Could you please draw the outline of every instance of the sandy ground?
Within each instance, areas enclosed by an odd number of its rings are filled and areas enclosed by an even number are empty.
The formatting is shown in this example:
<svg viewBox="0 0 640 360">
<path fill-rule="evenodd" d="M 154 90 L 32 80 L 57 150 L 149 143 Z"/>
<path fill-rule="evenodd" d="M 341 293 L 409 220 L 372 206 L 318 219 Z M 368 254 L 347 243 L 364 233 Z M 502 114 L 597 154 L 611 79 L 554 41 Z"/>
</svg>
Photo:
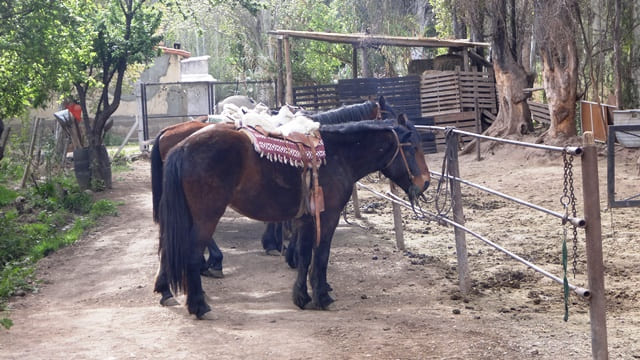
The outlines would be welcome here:
<svg viewBox="0 0 640 360">
<path fill-rule="evenodd" d="M 299 310 L 291 301 L 291 288 L 296 274 L 280 258 L 263 254 L 259 240 L 264 224 L 227 212 L 215 236 L 225 255 L 225 279 L 202 278 L 216 318 L 210 321 L 196 321 L 183 307 L 165 308 L 158 305 L 159 296 L 152 292 L 157 263 L 157 228 L 151 219 L 149 161 L 134 161 L 131 171 L 114 174 L 114 188 L 101 196 L 124 202 L 117 217 L 110 218 L 77 243 L 40 261 L 37 273 L 42 282 L 37 292 L 11 300 L 11 317 L 15 324 L 10 330 L 0 330 L 0 359 L 152 359 L 212 358 L 225 359 L 523 359 L 583 359 L 592 356 L 588 304 L 572 294 L 568 322 L 563 321 L 562 287 L 467 235 L 473 290 L 465 297 L 458 292 L 453 228 L 413 218 L 411 210 L 403 210 L 404 235 L 408 252 L 396 250 L 390 205 L 363 191 L 359 192 L 364 219 L 356 220 L 350 211 L 350 225 L 342 221 L 335 234 L 328 275 L 336 301 L 328 311 Z M 640 215 L 637 208 L 606 210 L 606 158 L 600 155 L 599 174 L 608 311 L 608 335 L 610 359 L 640 359 L 640 319 L 638 282 L 640 278 Z M 467 226 L 559 276 L 561 272 L 560 254 L 563 234 L 560 220 L 463 186 Z M 477 163 L 474 156 L 462 156 L 460 165 L 462 177 L 559 212 L 563 180 L 562 159 L 504 147 L 483 154 L 483 160 Z M 636 161 L 639 152 L 621 149 L 616 151 L 619 197 L 640 192 Z M 577 276 L 569 280 L 579 286 L 587 286 L 583 230 L 578 231 Z M 579 216 L 582 212 L 580 158 L 575 159 L 575 183 Z M 389 182 L 375 174 L 362 181 L 385 192 Z M 443 153 L 427 155 L 432 170 L 440 171 Z M 428 196 L 435 197 L 435 181 Z"/>
</svg>

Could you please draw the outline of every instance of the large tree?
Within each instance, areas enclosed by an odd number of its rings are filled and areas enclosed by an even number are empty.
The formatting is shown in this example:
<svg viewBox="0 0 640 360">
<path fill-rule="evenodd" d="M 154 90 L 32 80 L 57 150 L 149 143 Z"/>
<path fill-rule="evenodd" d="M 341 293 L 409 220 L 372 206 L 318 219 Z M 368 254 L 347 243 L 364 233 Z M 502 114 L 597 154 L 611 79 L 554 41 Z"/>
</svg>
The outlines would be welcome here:
<svg viewBox="0 0 640 360">
<path fill-rule="evenodd" d="M 160 25 L 161 13 L 150 1 L 140 0 L 73 1 L 69 0 L 67 4 L 72 11 L 74 31 L 74 53 L 67 58 L 66 69 L 69 74 L 69 81 L 81 106 L 87 148 L 89 153 L 92 187 L 111 187 L 111 174 L 109 160 L 102 148 L 104 137 L 109 128 L 111 115 L 116 111 L 120 104 L 125 75 L 128 65 L 150 61 L 157 53 L 155 49 L 162 37 L 155 33 Z"/>
<path fill-rule="evenodd" d="M 551 117 L 551 124 L 547 135 L 552 138 L 565 138 L 577 135 L 575 118 L 576 110 L 578 71 L 578 61 L 575 34 L 576 28 L 574 19 L 578 8 L 575 0 L 558 1 L 554 0 L 536 0 L 535 4 L 536 22 L 535 31 L 543 68 L 543 82 Z"/>
<path fill-rule="evenodd" d="M 517 3 L 513 0 L 508 1 L 500 0 L 492 0 L 487 3 L 491 34 L 491 54 L 495 76 L 499 103 L 499 110 L 496 119 L 487 131 L 488 136 L 503 136 L 513 134 L 521 135 L 529 132 L 532 128 L 530 113 L 527 103 L 527 95 L 523 90 L 533 84 L 532 74 L 526 72 L 523 63 L 529 59 L 522 56 L 527 53 L 522 50 L 529 44 L 523 34 L 529 18 L 527 15 L 530 9 L 529 1 L 521 1 Z"/>
<path fill-rule="evenodd" d="M 21 115 L 31 108 L 43 105 L 49 98 L 52 90 L 59 85 L 60 72 L 62 53 L 66 48 L 69 30 L 63 25 L 67 22 L 68 14 L 68 9 L 62 2 L 55 0 L 18 0 L 14 1 L 0 1 L 0 119 L 6 119 Z"/>
</svg>

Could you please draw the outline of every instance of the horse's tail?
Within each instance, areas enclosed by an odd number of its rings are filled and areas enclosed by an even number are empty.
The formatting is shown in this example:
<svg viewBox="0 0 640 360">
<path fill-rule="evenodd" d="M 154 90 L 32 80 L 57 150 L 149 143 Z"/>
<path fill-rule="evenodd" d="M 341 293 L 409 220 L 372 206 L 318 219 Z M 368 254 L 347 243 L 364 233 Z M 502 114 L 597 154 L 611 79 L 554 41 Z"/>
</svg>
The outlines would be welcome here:
<svg viewBox="0 0 640 360">
<path fill-rule="evenodd" d="M 191 240 L 191 231 L 193 222 L 191 214 L 187 204 L 182 182 L 183 155 L 184 150 L 181 146 L 172 151 L 165 162 L 164 183 L 163 182 L 164 192 L 159 208 L 160 232 L 160 249 L 162 258 L 165 263 L 169 284 L 172 290 L 181 290 L 186 293 L 187 282 L 185 280 Z"/>
<path fill-rule="evenodd" d="M 160 200 L 162 195 L 163 179 L 162 181 L 163 173 L 163 163 L 160 152 L 160 138 L 164 132 L 161 132 L 156 138 L 151 153 L 151 177 L 152 191 L 153 213 L 153 218 L 154 222 L 159 223 L 159 208 Z"/>
</svg>

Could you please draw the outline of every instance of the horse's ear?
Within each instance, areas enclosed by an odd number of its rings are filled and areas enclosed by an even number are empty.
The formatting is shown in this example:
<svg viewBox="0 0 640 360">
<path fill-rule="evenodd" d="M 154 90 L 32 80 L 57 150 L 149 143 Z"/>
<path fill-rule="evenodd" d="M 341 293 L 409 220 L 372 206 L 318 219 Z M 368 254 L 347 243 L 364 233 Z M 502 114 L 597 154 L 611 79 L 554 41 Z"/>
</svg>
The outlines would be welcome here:
<svg viewBox="0 0 640 360">
<path fill-rule="evenodd" d="M 383 95 L 380 95 L 378 102 L 379 105 L 381 109 L 387 108 L 386 107 L 386 101 Z"/>
<path fill-rule="evenodd" d="M 399 115 L 398 116 L 397 120 L 398 124 L 399 124 L 403 126 L 407 126 L 408 118 L 406 114 L 403 113 Z"/>
</svg>

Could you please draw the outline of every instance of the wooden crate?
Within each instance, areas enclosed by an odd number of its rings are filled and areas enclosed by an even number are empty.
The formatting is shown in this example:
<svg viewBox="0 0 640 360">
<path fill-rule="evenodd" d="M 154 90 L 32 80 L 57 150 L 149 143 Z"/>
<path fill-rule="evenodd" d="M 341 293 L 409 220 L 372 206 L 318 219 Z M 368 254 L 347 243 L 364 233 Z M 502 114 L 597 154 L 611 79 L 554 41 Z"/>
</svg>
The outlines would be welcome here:
<svg viewBox="0 0 640 360">
<path fill-rule="evenodd" d="M 444 114 L 434 116 L 434 125 L 445 127 L 454 127 L 457 129 L 469 132 L 476 133 L 476 118 L 475 120 L 476 112 L 474 111 L 466 111 L 463 112 Z M 444 148 L 446 145 L 446 140 L 443 132 L 437 132 L 435 138 L 437 149 Z M 462 135 L 460 138 L 463 143 L 467 143 L 474 139 L 470 136 L 466 135 Z"/>
<path fill-rule="evenodd" d="M 457 72 L 447 71 L 425 71 L 421 77 L 420 88 L 420 98 L 421 112 L 423 117 L 449 113 L 456 113 L 462 111 L 460 94 L 460 90 Z"/>
<path fill-rule="evenodd" d="M 434 125 L 444 127 L 453 127 L 470 132 L 476 132 L 476 103 L 478 108 L 478 113 L 491 118 L 497 111 L 497 102 L 495 92 L 495 83 L 492 74 L 483 72 L 464 72 L 457 70 L 455 71 L 426 71 L 422 74 L 420 91 L 421 95 L 422 117 L 433 117 Z M 438 132 L 435 137 L 436 146 L 441 147 L 445 145 L 444 133 Z M 461 142 L 466 143 L 473 139 L 469 136 L 461 136 Z"/>
</svg>

